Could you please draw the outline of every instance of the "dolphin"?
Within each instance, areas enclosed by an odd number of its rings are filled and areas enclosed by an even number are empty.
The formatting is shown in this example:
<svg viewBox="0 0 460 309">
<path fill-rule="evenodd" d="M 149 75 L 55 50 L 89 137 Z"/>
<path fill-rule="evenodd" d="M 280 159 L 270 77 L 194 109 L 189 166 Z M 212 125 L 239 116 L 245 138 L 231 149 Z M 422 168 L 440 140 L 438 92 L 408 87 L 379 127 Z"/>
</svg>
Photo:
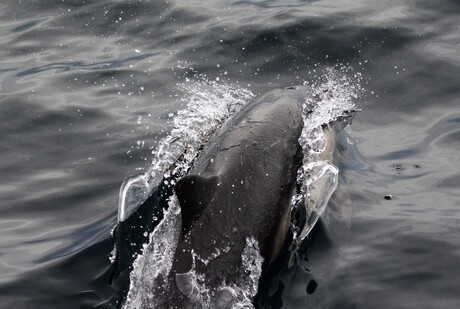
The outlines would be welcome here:
<svg viewBox="0 0 460 309">
<path fill-rule="evenodd" d="M 262 270 L 266 271 L 280 255 L 290 226 L 291 210 L 291 197 L 295 194 L 297 171 L 302 164 L 303 154 L 299 139 L 304 125 L 303 114 L 306 110 L 311 112 L 315 106 L 309 106 L 306 99 L 310 89 L 306 86 L 294 86 L 288 88 L 272 90 L 250 101 L 215 133 L 204 147 L 187 175 L 178 180 L 174 188 L 181 210 L 182 229 L 174 255 L 171 270 L 167 278 L 156 278 L 158 289 L 154 293 L 158 307 L 177 308 L 230 308 L 235 302 L 235 292 L 212 291 L 214 298 L 209 305 L 203 305 L 196 282 L 208 287 L 237 286 L 247 270 L 242 269 L 242 256 L 248 245 L 248 239 L 254 239 L 263 261 Z"/>
</svg>

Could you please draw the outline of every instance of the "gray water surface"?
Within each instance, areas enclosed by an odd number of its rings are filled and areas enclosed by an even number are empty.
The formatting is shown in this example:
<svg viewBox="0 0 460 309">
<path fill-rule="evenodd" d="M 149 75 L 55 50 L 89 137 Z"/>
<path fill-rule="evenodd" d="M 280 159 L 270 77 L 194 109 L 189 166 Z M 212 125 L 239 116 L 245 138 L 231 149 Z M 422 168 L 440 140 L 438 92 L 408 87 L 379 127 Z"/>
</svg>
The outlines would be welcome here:
<svg viewBox="0 0 460 309">
<path fill-rule="evenodd" d="M 61 308 L 114 307 L 124 289 L 110 284 L 111 265 L 108 258 L 113 246 L 108 235 L 116 223 L 118 190 L 123 179 L 148 166 L 152 156 L 151 149 L 171 128 L 169 114 L 181 108 L 181 92 L 176 85 L 197 74 L 204 74 L 212 80 L 249 89 L 255 94 L 274 88 L 315 80 L 325 68 L 333 66 L 351 67 L 350 75 L 360 72 L 363 76 L 362 87 L 366 90 L 355 102 L 361 110 L 346 130 L 353 144 L 342 151 L 340 183 L 318 230 L 309 241 L 307 256 L 295 269 L 281 275 L 282 292 L 272 306 L 290 308 L 460 308 L 460 109 L 460 2 L 447 0 L 423 1 L 146 1 L 20 1 L 4 0 L 0 5 L 0 305 L 4 308 Z M 318 287 L 310 295 L 305 288 L 313 278 Z"/>
</svg>

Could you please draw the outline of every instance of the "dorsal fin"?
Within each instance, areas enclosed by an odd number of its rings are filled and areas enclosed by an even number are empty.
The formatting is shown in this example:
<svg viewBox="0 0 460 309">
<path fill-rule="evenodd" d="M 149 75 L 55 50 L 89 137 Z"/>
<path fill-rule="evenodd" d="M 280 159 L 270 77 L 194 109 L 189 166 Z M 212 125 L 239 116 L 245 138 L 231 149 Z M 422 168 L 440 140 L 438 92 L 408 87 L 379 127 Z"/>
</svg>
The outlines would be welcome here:
<svg viewBox="0 0 460 309">
<path fill-rule="evenodd" d="M 204 177 L 197 175 L 188 175 L 181 178 L 175 185 L 175 192 L 179 200 L 181 208 L 182 224 L 184 235 L 190 228 L 195 220 L 200 217 L 203 211 L 207 206 L 211 200 L 217 187 L 218 181 L 218 176 Z"/>
</svg>

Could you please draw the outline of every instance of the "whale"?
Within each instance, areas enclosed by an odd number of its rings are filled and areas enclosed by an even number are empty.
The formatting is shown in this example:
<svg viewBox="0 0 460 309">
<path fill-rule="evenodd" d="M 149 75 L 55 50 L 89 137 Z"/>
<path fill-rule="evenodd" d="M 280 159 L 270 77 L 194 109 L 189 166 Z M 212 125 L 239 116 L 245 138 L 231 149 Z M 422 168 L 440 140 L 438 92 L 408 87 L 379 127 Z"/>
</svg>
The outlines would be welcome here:
<svg viewBox="0 0 460 309">
<path fill-rule="evenodd" d="M 202 149 L 187 175 L 179 179 L 173 188 L 180 206 L 181 231 L 168 276 L 156 278 L 155 307 L 174 308 L 231 308 L 244 291 L 238 291 L 235 287 L 241 286 L 241 279 L 249 275 L 244 256 L 250 246 L 260 254 L 262 276 L 279 257 L 291 224 L 291 198 L 295 194 L 297 172 L 303 161 L 303 153 L 299 140 L 304 124 L 304 116 L 315 108 L 305 99 L 309 92 L 309 86 L 293 86 L 287 88 L 270 90 L 247 103 L 240 111 L 227 120 Z M 204 300 L 201 296 L 203 287 L 215 288 L 207 293 L 213 298 Z M 326 153 L 332 153 L 331 147 L 325 147 Z M 331 134 L 327 134 L 328 141 L 332 139 Z"/>
</svg>

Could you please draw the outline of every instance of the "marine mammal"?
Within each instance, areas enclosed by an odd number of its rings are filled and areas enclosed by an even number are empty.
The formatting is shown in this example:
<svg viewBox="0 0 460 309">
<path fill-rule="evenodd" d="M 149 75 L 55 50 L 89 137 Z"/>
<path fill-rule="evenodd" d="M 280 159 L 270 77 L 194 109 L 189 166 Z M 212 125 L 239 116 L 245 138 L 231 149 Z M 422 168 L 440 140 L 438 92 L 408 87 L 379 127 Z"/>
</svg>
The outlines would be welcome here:
<svg viewBox="0 0 460 309">
<path fill-rule="evenodd" d="M 245 275 L 245 270 L 241 269 L 243 252 L 247 246 L 249 238 L 254 239 L 264 260 L 262 269 L 266 269 L 278 256 L 290 225 L 291 198 L 295 190 L 297 171 L 302 163 L 303 155 L 299 140 L 303 127 L 302 113 L 306 110 L 311 111 L 314 106 L 304 106 L 309 88 L 304 85 L 282 89 L 272 90 L 251 101 L 221 127 L 210 139 L 193 165 L 187 176 L 182 177 L 174 187 L 181 207 L 182 230 L 173 259 L 172 268 L 167 278 L 158 278 L 157 290 L 154 294 L 160 306 L 183 308 L 207 307 L 200 304 L 198 282 L 207 287 L 237 286 L 239 278 Z M 231 304 L 231 295 L 211 290 L 215 297 L 212 307 L 225 308 Z"/>
</svg>

